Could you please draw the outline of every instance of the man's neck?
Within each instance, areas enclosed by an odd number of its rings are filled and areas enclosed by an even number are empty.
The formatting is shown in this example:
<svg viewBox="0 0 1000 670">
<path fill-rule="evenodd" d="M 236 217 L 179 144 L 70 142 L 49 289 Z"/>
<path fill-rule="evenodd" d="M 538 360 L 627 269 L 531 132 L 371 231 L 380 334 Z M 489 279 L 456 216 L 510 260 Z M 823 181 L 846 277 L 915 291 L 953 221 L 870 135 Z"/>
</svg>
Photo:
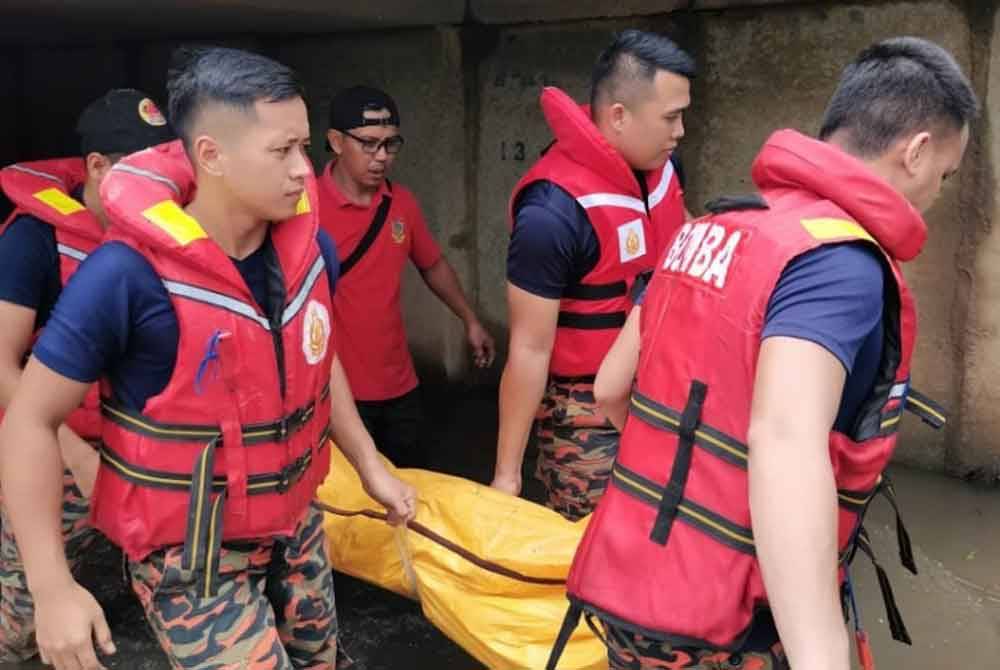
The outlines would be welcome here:
<svg viewBox="0 0 1000 670">
<path fill-rule="evenodd" d="M 241 261 L 259 249 L 266 237 L 269 223 L 237 210 L 228 205 L 223 198 L 214 197 L 210 190 L 199 187 L 197 194 L 185 209 L 188 214 L 195 218 L 208 235 L 216 242 L 229 257 Z"/>
<path fill-rule="evenodd" d="M 107 228 L 107 222 L 104 216 L 102 215 L 103 209 L 100 205 L 99 187 L 93 180 L 88 178 L 85 182 L 83 188 L 82 197 L 84 206 L 95 216 L 102 228 Z"/>
<path fill-rule="evenodd" d="M 352 178 L 345 170 L 340 168 L 336 162 L 331 169 L 331 177 L 335 185 L 350 203 L 366 207 L 370 206 L 374 197 L 379 189 L 362 185 Z"/>
</svg>

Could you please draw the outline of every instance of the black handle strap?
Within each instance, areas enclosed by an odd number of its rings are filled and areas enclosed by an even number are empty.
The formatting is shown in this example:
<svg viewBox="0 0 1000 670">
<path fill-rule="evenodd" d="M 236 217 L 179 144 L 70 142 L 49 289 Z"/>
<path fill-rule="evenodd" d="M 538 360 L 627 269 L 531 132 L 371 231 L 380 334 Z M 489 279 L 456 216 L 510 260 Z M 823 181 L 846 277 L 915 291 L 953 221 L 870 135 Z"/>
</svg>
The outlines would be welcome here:
<svg viewBox="0 0 1000 670">
<path fill-rule="evenodd" d="M 557 665 L 567 645 L 572 634 L 576 629 L 580 621 L 583 612 L 581 606 L 575 602 L 571 601 L 546 666 L 546 670 L 557 670 Z"/>
<path fill-rule="evenodd" d="M 384 226 L 392 203 L 391 186 L 387 180 L 388 191 L 383 197 L 371 223 L 358 244 L 348 257 L 341 262 L 339 276 L 343 277 L 357 264 L 372 245 Z"/>
<path fill-rule="evenodd" d="M 653 542 L 662 545 L 666 544 L 673 522 L 677 515 L 679 505 L 683 499 L 683 494 L 691 464 L 696 435 L 695 432 L 700 422 L 701 413 L 708 387 L 702 381 L 692 380 L 686 406 L 682 413 L 678 429 L 679 441 L 671 473 L 659 504 L 658 511 L 650 537 Z"/>
</svg>

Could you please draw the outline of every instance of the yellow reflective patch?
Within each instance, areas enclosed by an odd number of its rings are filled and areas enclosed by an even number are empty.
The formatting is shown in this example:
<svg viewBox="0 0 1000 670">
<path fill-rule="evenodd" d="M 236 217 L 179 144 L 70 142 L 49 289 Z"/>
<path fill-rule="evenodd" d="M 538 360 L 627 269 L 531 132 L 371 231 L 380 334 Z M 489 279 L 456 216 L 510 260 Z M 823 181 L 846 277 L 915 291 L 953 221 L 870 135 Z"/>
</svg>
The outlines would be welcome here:
<svg viewBox="0 0 1000 670">
<path fill-rule="evenodd" d="M 57 211 L 62 215 L 67 216 L 86 209 L 83 204 L 56 188 L 50 188 L 34 193 L 34 197 Z"/>
<path fill-rule="evenodd" d="M 193 241 L 206 238 L 207 234 L 196 220 L 185 212 L 174 200 L 165 200 L 143 211 L 142 215 L 148 220 L 163 230 L 182 246 L 186 245 Z"/>
<path fill-rule="evenodd" d="M 296 209 L 296 215 L 301 215 L 306 214 L 311 212 L 311 205 L 309 200 L 307 191 L 303 191 L 297 204 Z"/>
<path fill-rule="evenodd" d="M 875 242 L 874 238 L 862 227 L 855 222 L 847 220 L 826 218 L 818 219 L 803 219 L 800 224 L 815 238 L 821 240 L 829 240 L 843 238 L 856 238 Z"/>
</svg>

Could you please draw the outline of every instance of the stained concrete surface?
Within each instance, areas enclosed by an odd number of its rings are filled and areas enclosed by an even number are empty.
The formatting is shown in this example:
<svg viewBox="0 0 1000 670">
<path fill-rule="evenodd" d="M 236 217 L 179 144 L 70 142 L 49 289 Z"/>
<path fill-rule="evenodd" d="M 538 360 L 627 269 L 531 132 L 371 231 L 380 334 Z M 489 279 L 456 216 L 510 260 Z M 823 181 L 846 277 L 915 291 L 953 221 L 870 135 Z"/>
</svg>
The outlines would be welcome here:
<svg viewBox="0 0 1000 670">
<path fill-rule="evenodd" d="M 880 561 L 892 579 L 898 602 L 915 644 L 911 648 L 890 641 L 874 571 L 865 559 L 858 559 L 853 571 L 860 597 L 861 615 L 873 640 L 879 670 L 942 670 L 954 668 L 995 668 L 1000 654 L 1000 536 L 996 531 L 1000 512 L 1000 491 L 899 466 L 892 471 L 900 504 L 913 542 L 920 576 L 906 574 L 896 561 L 895 519 L 885 502 L 874 503 L 868 525 Z M 415 670 L 477 670 L 482 667 L 423 620 L 416 603 L 342 575 L 337 575 L 338 607 L 344 646 L 359 670 L 386 670 L 404 668 Z M 435 468 L 487 482 L 492 466 L 496 426 L 495 389 L 461 389 L 427 394 Z M 107 664 L 113 670 L 167 670 L 168 666 L 148 633 L 137 604 L 122 586 L 120 559 L 107 551 L 91 560 L 86 582 L 94 585 L 108 615 L 120 653 Z M 525 465 L 527 496 L 540 500 L 540 489 L 530 477 L 533 457 L 530 453 Z M 40 670 L 39 664 L 4 667 Z"/>
</svg>

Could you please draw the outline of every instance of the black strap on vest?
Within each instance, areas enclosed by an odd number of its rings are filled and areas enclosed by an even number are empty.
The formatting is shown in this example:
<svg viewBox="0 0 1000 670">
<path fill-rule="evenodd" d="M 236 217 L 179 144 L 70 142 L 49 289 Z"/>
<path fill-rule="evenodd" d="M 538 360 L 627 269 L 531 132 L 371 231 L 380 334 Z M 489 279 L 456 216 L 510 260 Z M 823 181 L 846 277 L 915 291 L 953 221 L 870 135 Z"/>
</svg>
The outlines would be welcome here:
<svg viewBox="0 0 1000 670">
<path fill-rule="evenodd" d="M 747 194 L 745 195 L 726 195 L 713 199 L 705 204 L 705 208 L 710 212 L 717 215 L 734 211 L 759 210 L 765 210 L 770 209 L 768 205 L 759 194 Z"/>
<path fill-rule="evenodd" d="M 627 321 L 627 315 L 624 311 L 588 314 L 575 312 L 566 312 L 560 311 L 557 320 L 557 327 L 588 330 L 621 329 Z"/>
<path fill-rule="evenodd" d="M 908 391 L 906 399 L 906 409 L 920 418 L 927 424 L 936 429 L 942 428 L 947 421 L 947 411 L 940 405 L 924 394 L 911 387 Z"/>
<path fill-rule="evenodd" d="M 565 649 L 572 634 L 578 626 L 583 612 L 582 607 L 576 602 L 572 601 L 568 609 L 553 647 L 548 661 L 546 666 L 546 670 L 557 670 L 557 664 Z"/>
<path fill-rule="evenodd" d="M 592 300 L 596 301 L 610 299 L 620 297 L 627 295 L 628 291 L 627 283 L 623 280 L 621 281 L 603 284 L 577 284 L 569 286 L 565 289 L 562 296 L 564 299 L 585 300 Z"/>
<path fill-rule="evenodd" d="M 673 522 L 677 515 L 679 505 L 683 499 L 683 493 L 690 469 L 696 436 L 695 432 L 700 422 L 701 413 L 707 391 L 707 385 L 700 381 L 692 380 L 687 402 L 678 429 L 679 441 L 670 477 L 661 498 L 656 519 L 650 537 L 653 542 L 662 545 L 666 544 Z"/>
<path fill-rule="evenodd" d="M 888 576 L 885 570 L 877 560 L 866 529 L 862 526 L 858 529 L 856 545 L 869 558 L 876 570 L 878 580 L 886 611 L 886 615 L 892 638 L 897 641 L 912 646 L 912 641 L 898 608 Z"/>
<path fill-rule="evenodd" d="M 348 257 L 341 262 L 339 276 L 343 277 L 357 264 L 372 245 L 385 224 L 392 202 L 392 190 L 391 183 L 387 180 L 386 182 L 388 193 L 384 194 L 371 223 L 358 244 Z"/>
</svg>

